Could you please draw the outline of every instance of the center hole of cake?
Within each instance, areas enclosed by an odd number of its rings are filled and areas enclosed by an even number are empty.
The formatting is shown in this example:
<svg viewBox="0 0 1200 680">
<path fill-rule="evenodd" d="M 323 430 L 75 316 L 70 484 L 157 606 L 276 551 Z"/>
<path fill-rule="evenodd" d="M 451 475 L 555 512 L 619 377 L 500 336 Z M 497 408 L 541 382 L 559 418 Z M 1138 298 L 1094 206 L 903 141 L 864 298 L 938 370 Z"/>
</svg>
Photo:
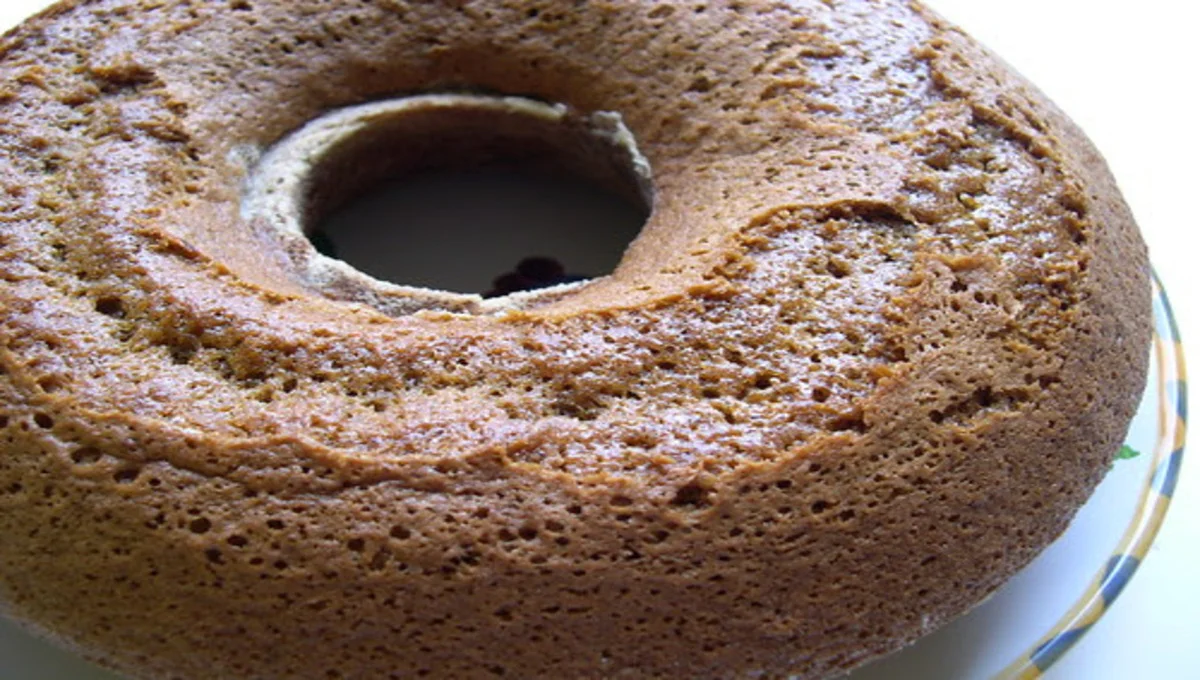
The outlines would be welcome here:
<svg viewBox="0 0 1200 680">
<path fill-rule="evenodd" d="M 401 115 L 379 116 L 338 143 L 314 165 L 305 208 L 304 230 L 313 246 L 326 256 L 336 258 L 373 277 L 396 284 L 495 297 L 593 278 L 612 273 L 650 214 L 649 179 L 639 168 L 631 137 L 614 118 L 576 115 L 529 100 L 466 98 L 477 105 L 414 107 Z"/>
</svg>

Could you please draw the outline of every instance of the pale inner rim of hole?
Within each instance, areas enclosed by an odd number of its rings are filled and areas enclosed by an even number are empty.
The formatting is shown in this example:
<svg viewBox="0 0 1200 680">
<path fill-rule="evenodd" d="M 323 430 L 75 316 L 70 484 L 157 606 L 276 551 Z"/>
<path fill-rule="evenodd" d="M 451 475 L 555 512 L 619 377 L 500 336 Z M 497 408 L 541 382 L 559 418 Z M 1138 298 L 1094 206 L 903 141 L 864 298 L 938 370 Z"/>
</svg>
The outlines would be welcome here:
<svg viewBox="0 0 1200 680">
<path fill-rule="evenodd" d="M 618 114 L 608 112 L 576 113 L 563 106 L 520 97 L 461 94 L 431 94 L 399 98 L 337 110 L 317 118 L 274 145 L 249 172 L 243 191 L 241 213 L 246 222 L 259 226 L 284 252 L 298 278 L 306 288 L 331 299 L 367 305 L 392 317 L 428 310 L 470 314 L 492 314 L 529 307 L 564 295 L 587 282 L 573 283 L 484 300 L 480 295 L 402 285 L 376 279 L 341 261 L 318 253 L 307 238 L 306 231 L 322 164 L 356 137 L 384 125 L 402 122 L 404 118 L 431 113 L 449 115 L 467 112 L 526 118 L 546 126 L 572 126 L 602 142 L 612 156 L 633 174 L 643 202 L 652 206 L 652 169 Z"/>
</svg>

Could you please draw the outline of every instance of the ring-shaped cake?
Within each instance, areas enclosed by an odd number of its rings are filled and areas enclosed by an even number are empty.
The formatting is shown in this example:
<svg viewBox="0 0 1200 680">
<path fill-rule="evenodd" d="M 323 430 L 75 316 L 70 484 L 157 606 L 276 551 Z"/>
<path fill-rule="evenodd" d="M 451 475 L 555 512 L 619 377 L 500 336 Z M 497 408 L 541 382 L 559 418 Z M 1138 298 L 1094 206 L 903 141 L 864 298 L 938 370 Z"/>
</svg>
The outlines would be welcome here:
<svg viewBox="0 0 1200 680">
<path fill-rule="evenodd" d="M 1062 531 L 1112 461 L 1143 386 L 1151 317 L 1146 249 L 1104 163 L 1072 122 L 985 50 L 916 2 L 366 0 L 100 0 L 61 3 L 3 37 L 0 58 L 0 602 L 5 613 L 132 677 L 826 677 L 904 645 L 982 600 Z M 325 211 L 381 177 L 501 154 L 566 168 L 644 197 L 652 214 L 611 276 L 494 299 L 380 282 L 319 254 L 303 235 Z"/>
</svg>

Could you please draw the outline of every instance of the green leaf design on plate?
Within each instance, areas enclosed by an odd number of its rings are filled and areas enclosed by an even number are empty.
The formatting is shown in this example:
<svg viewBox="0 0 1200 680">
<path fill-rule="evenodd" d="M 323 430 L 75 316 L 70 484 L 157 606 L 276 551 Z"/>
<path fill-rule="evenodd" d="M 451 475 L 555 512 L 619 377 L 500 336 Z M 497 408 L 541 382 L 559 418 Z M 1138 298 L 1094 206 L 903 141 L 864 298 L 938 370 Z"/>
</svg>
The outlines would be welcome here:
<svg viewBox="0 0 1200 680">
<path fill-rule="evenodd" d="M 1129 460 L 1137 458 L 1141 456 L 1141 452 L 1127 445 L 1123 445 L 1116 455 L 1116 460 Z"/>
</svg>

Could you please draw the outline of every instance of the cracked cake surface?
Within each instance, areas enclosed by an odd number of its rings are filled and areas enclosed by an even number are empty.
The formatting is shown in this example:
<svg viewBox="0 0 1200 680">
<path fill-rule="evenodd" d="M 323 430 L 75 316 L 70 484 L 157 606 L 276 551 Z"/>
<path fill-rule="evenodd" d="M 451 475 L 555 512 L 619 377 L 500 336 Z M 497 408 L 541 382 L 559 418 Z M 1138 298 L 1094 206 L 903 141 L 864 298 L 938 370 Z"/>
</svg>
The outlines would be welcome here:
<svg viewBox="0 0 1200 680">
<path fill-rule="evenodd" d="M 0 52 L 0 611 L 131 677 L 829 677 L 906 644 L 978 603 L 1058 535 L 1109 467 L 1142 391 L 1150 333 L 1149 266 L 1137 229 L 1099 154 L 1059 109 L 975 42 L 919 4 L 890 0 L 760 2 L 281 0 L 95 0 L 59 3 L 3 37 Z M 279 141 L 329 112 L 403 96 L 471 91 L 549 102 L 576 117 L 617 114 L 652 172 L 651 217 L 612 275 L 502 302 L 347 277 L 332 286 L 309 266 L 320 257 L 304 239 L 285 241 L 242 201 L 265 156 Z"/>
</svg>

